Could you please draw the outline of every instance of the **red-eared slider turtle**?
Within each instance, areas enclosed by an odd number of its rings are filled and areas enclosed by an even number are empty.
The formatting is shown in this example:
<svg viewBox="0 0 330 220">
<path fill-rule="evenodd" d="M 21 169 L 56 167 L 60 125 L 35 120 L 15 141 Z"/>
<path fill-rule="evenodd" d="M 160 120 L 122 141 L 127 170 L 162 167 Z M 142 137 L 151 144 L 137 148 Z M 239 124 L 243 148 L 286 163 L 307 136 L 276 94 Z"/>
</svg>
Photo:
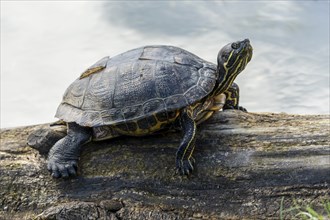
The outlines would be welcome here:
<svg viewBox="0 0 330 220">
<path fill-rule="evenodd" d="M 223 107 L 246 110 L 238 105 L 238 87 L 233 82 L 236 77 L 246 66 L 252 56 L 252 48 L 248 39 L 225 45 L 220 51 L 217 58 L 218 65 L 208 62 L 189 52 L 180 48 L 171 46 L 147 46 L 131 50 L 111 58 L 105 57 L 89 68 L 75 81 L 69 86 L 64 95 L 63 100 L 57 110 L 56 117 L 67 123 L 67 135 L 56 142 L 49 152 L 47 168 L 55 178 L 72 176 L 76 175 L 76 169 L 82 145 L 92 140 L 103 140 L 123 135 L 134 136 L 140 136 L 175 127 L 183 131 L 183 137 L 176 154 L 176 168 L 181 175 L 188 175 L 194 170 L 192 154 L 195 147 L 196 125 L 207 119 L 216 111 Z"/>
</svg>

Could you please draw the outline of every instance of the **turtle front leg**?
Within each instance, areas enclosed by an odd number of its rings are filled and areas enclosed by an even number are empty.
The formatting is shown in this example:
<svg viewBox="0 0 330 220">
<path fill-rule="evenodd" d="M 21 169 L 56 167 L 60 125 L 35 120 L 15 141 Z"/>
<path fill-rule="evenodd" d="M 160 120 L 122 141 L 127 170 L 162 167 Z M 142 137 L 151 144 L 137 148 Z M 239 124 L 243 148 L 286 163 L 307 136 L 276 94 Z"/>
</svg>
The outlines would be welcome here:
<svg viewBox="0 0 330 220">
<path fill-rule="evenodd" d="M 191 109 L 184 109 L 182 113 L 181 112 L 180 123 L 182 128 L 183 134 L 183 138 L 176 154 L 176 167 L 180 175 L 187 175 L 191 174 L 194 169 L 194 160 L 192 156 L 195 145 L 196 124 L 192 116 L 193 112 L 189 110 Z"/>
<path fill-rule="evenodd" d="M 82 145 L 90 141 L 91 139 L 92 133 L 90 128 L 82 127 L 75 123 L 68 123 L 68 131 L 66 136 L 55 143 L 53 147 L 49 151 L 47 163 L 47 168 L 51 174 L 55 178 L 59 178 L 61 177 L 66 178 L 70 176 L 75 176 L 77 171 L 77 165 L 80 154 L 80 150 Z"/>
<path fill-rule="evenodd" d="M 235 109 L 240 110 L 246 112 L 248 111 L 244 108 L 245 107 L 239 106 L 239 88 L 237 84 L 235 83 L 233 83 L 229 89 L 227 89 L 224 93 L 226 96 L 226 100 L 225 104 L 223 108 L 224 110 L 229 109 Z"/>
</svg>

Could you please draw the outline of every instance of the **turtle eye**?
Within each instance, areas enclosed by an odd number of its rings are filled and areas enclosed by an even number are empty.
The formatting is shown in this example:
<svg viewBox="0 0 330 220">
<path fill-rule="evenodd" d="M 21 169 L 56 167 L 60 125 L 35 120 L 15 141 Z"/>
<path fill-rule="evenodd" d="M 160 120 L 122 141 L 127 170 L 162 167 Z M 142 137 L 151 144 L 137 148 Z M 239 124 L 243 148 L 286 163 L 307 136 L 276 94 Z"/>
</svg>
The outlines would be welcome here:
<svg viewBox="0 0 330 220">
<path fill-rule="evenodd" d="M 235 42 L 231 44 L 231 47 L 234 49 L 238 49 L 240 45 L 238 44 L 240 43 L 235 43 Z"/>
</svg>

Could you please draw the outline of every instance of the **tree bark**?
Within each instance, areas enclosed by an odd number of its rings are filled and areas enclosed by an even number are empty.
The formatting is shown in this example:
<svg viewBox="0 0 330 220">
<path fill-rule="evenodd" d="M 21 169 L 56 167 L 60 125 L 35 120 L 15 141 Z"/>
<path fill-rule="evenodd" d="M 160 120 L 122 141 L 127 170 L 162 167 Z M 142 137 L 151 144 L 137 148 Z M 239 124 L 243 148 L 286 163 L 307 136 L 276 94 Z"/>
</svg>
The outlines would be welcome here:
<svg viewBox="0 0 330 220">
<path fill-rule="evenodd" d="M 41 128 L 47 128 L 49 124 L 6 129 L 1 129 L 0 164 L 0 219 L 174 219 L 280 219 L 281 211 L 291 207 L 293 200 L 301 201 L 313 206 L 316 210 L 321 209 L 323 201 L 329 201 L 330 163 L 330 119 L 329 115 L 297 115 L 266 113 L 247 113 L 231 110 L 218 113 L 206 122 L 199 126 L 194 156 L 196 163 L 193 175 L 188 178 L 175 175 L 175 154 L 181 138 L 181 133 L 168 133 L 144 137 L 122 137 L 105 141 L 88 143 L 83 148 L 79 164 L 78 178 L 53 180 L 46 169 L 45 157 L 26 145 L 27 137 L 31 132 Z M 284 212 L 284 218 L 289 218 L 289 212 Z"/>
</svg>

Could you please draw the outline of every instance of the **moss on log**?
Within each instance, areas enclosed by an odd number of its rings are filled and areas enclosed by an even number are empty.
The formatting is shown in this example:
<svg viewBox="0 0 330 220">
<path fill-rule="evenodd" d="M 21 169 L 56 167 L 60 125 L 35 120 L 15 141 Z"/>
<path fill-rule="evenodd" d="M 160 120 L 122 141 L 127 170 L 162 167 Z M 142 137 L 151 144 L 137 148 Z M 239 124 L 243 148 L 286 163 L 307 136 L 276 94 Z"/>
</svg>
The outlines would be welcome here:
<svg viewBox="0 0 330 220">
<path fill-rule="evenodd" d="M 175 153 L 181 137 L 180 133 L 169 133 L 139 138 L 125 137 L 99 142 L 90 143 L 84 146 L 79 164 L 79 173 L 77 178 L 62 180 L 55 180 L 50 177 L 45 165 L 45 158 L 35 150 L 27 146 L 26 141 L 28 134 L 40 128 L 47 128 L 49 124 L 15 128 L 1 130 L 0 163 L 0 219 L 174 219 L 278 219 L 281 211 L 281 202 L 283 198 L 283 209 L 290 207 L 293 200 L 302 201 L 312 205 L 317 209 L 321 208 L 323 200 L 329 200 L 330 164 L 330 126 L 330 115 L 299 115 L 264 113 L 247 113 L 232 110 L 220 112 L 199 127 L 195 154 L 196 169 L 190 178 L 180 177 L 175 174 Z"/>
</svg>

